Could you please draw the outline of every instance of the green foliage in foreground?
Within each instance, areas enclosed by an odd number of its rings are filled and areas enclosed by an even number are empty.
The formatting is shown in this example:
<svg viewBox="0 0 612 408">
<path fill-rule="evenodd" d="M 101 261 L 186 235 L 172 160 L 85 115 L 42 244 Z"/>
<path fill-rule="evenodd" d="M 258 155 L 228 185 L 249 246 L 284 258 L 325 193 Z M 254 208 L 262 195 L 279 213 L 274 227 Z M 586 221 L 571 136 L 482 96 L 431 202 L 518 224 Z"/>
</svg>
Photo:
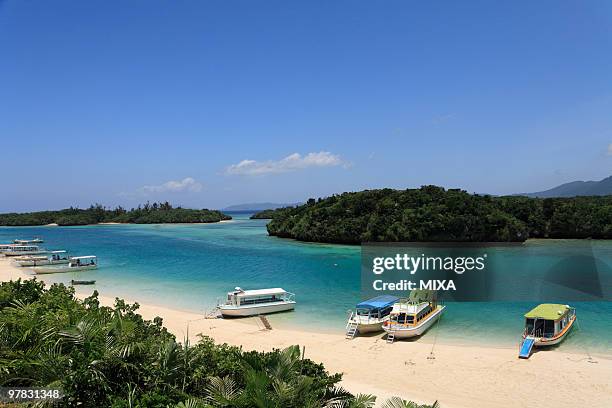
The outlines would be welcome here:
<svg viewBox="0 0 612 408">
<path fill-rule="evenodd" d="M 95 224 L 103 222 L 133 223 L 140 224 L 167 223 L 209 223 L 232 219 L 220 211 L 204 209 L 200 210 L 175 207 L 166 202 L 149 204 L 128 210 L 118 207 L 114 209 L 106 208 L 99 204 L 93 205 L 86 209 L 71 208 L 57 211 L 46 211 L 27 213 L 14 213 L 0 214 L 0 226 L 7 226 L 45 225 L 55 223 L 59 225 L 82 225 Z"/>
<path fill-rule="evenodd" d="M 612 196 L 537 199 L 520 196 L 510 196 L 498 197 L 475 195 L 459 190 L 448 190 L 434 186 L 424 186 L 419 189 L 398 190 L 384 189 L 341 194 L 318 200 L 310 199 L 305 205 L 275 210 L 267 227 L 270 235 L 305 241 L 356 244 L 363 242 L 438 241 L 455 242 L 521 242 L 529 238 L 581 238 L 612 239 Z"/>
<path fill-rule="evenodd" d="M 161 318 L 146 322 L 137 312 L 138 304 L 129 305 L 117 298 L 113 308 L 100 306 L 96 293 L 82 301 L 75 299 L 73 289 L 56 283 L 47 290 L 42 282 L 17 280 L 0 284 L 0 386 L 32 386 L 61 387 L 65 393 L 61 406 L 130 408 L 203 407 L 283 407 L 344 407 L 349 408 L 372 407 L 376 398 L 369 395 L 354 396 L 337 386 L 342 375 L 327 373 L 323 366 L 301 357 L 298 345 L 267 353 L 241 351 L 238 347 L 214 344 L 210 338 L 202 337 L 197 344 L 177 343 L 174 336 L 163 327 Z M 386 403 L 390 407 L 430 408 L 394 398 Z"/>
</svg>

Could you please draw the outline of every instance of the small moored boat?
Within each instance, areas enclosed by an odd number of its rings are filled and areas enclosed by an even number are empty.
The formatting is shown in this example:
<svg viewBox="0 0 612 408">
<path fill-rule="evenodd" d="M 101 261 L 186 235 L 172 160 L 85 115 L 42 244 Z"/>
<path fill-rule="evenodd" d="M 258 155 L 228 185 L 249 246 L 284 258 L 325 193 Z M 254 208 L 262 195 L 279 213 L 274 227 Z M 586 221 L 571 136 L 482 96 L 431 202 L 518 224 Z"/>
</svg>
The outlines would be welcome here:
<svg viewBox="0 0 612 408">
<path fill-rule="evenodd" d="M 8 250 L 13 247 L 17 245 L 15 244 L 0 244 L 0 253 L 4 253 L 3 252 Z"/>
<path fill-rule="evenodd" d="M 388 320 L 383 323 L 383 329 L 387 334 L 387 341 L 392 342 L 396 339 L 415 337 L 423 334 L 436 322 L 443 312 L 446 306 L 438 304 L 437 293 L 431 290 L 412 290 L 408 299 L 403 299 L 394 304 Z"/>
<path fill-rule="evenodd" d="M 250 290 L 244 290 L 237 286 L 234 291 L 227 293 L 226 303 L 217 306 L 223 317 L 244 317 L 293 310 L 296 303 L 294 299 L 295 295 L 281 288 L 277 288 Z"/>
<path fill-rule="evenodd" d="M 92 285 L 96 283 L 96 280 L 71 280 L 71 285 Z"/>
<path fill-rule="evenodd" d="M 13 242 L 18 245 L 31 245 L 45 242 L 40 238 L 39 237 L 35 237 L 35 238 L 27 240 L 19 239 L 15 239 Z"/>
<path fill-rule="evenodd" d="M 67 264 L 70 260 L 68 256 L 67 251 L 63 250 L 53 251 L 49 252 L 46 256 L 38 255 L 34 255 L 20 256 L 15 258 L 16 263 L 23 267 L 39 266 L 44 265 Z"/>
<path fill-rule="evenodd" d="M 366 300 L 357 304 L 355 310 L 350 312 L 346 326 L 346 337 L 352 339 L 357 333 L 361 334 L 382 331 L 383 323 L 389 319 L 389 315 L 393 308 L 393 304 L 400 300 L 398 297 L 390 295 L 381 295 L 376 297 Z"/>
<path fill-rule="evenodd" d="M 45 254 L 49 252 L 47 250 L 43 249 L 36 245 L 14 245 L 3 251 L 3 252 L 6 257 L 13 257 L 27 255 L 36 255 Z"/>
<path fill-rule="evenodd" d="M 37 266 L 32 268 L 33 271 L 38 274 L 56 273 L 75 272 L 86 270 L 96 269 L 98 267 L 97 256 L 80 256 L 78 257 L 73 257 L 69 258 L 69 263 L 61 265 Z"/>
<path fill-rule="evenodd" d="M 542 347 L 554 345 L 563 341 L 573 326 L 576 320 L 576 310 L 568 305 L 556 304 L 541 304 L 525 314 L 525 329 L 519 347 L 519 358 L 529 358 L 531 354 L 533 347 Z"/>
</svg>

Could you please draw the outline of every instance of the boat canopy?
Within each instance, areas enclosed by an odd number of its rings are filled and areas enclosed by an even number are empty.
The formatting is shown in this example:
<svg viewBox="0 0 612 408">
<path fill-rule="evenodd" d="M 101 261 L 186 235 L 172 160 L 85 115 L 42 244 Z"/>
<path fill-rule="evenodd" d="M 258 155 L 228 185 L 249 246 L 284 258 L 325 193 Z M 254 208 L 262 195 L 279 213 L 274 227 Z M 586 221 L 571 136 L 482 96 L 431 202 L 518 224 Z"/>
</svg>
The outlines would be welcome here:
<svg viewBox="0 0 612 408">
<path fill-rule="evenodd" d="M 90 256 L 82 256 L 72 257 L 69 259 L 73 260 L 77 260 L 90 259 L 94 259 L 98 257 L 92 255 Z"/>
<path fill-rule="evenodd" d="M 414 303 L 431 302 L 437 299 L 437 295 L 436 291 L 430 290 L 423 290 L 415 289 L 410 292 L 409 301 L 410 302 Z"/>
<path fill-rule="evenodd" d="M 541 304 L 536 307 L 524 315 L 526 319 L 527 318 L 532 319 L 555 320 L 559 319 L 570 309 L 570 305 L 554 304 Z"/>
<path fill-rule="evenodd" d="M 379 309 L 391 306 L 399 300 L 399 298 L 395 296 L 389 295 L 382 295 L 366 300 L 356 305 L 356 309 Z"/>
<path fill-rule="evenodd" d="M 253 290 L 242 290 L 242 289 L 234 291 L 236 292 L 231 292 L 238 297 L 245 297 L 273 295 L 282 295 L 288 292 L 281 288 L 259 289 Z"/>
</svg>

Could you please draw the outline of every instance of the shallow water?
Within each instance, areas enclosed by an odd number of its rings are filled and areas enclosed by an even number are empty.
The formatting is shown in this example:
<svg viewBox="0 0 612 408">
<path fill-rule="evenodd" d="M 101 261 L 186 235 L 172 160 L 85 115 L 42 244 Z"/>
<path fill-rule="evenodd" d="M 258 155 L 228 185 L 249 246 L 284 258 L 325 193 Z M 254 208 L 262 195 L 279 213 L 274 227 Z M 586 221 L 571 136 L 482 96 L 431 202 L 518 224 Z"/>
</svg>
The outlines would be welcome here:
<svg viewBox="0 0 612 408">
<path fill-rule="evenodd" d="M 101 292 L 175 308 L 199 312 L 208 311 L 235 286 L 246 288 L 281 287 L 297 294 L 298 305 L 295 312 L 273 315 L 270 319 L 273 325 L 301 326 L 310 329 L 342 333 L 347 310 L 360 300 L 360 247 L 354 246 L 311 244 L 269 237 L 265 228 L 266 220 L 249 220 L 247 215 L 239 214 L 230 222 L 216 224 L 158 225 L 107 225 L 76 227 L 0 227 L 0 244 L 16 238 L 44 237 L 47 249 L 68 249 L 72 255 L 98 255 L 100 264 L 99 270 L 77 273 L 46 275 L 44 280 L 67 283 L 72 279 L 96 279 L 95 288 Z M 438 327 L 431 330 L 419 341 L 504 346 L 517 346 L 523 327 L 523 315 L 534 303 L 480 303 L 450 302 Z M 610 352 L 612 348 L 612 302 L 580 302 L 572 305 L 577 308 L 579 323 L 559 348 Z M 575 245 L 583 245 L 584 241 L 539 241 L 528 241 L 524 246 L 495 249 L 509 262 L 529 255 L 530 262 L 537 262 L 532 253 L 540 251 L 548 256 L 565 253 Z M 604 259 L 612 260 L 612 241 L 595 241 L 596 250 L 603 254 Z"/>
</svg>

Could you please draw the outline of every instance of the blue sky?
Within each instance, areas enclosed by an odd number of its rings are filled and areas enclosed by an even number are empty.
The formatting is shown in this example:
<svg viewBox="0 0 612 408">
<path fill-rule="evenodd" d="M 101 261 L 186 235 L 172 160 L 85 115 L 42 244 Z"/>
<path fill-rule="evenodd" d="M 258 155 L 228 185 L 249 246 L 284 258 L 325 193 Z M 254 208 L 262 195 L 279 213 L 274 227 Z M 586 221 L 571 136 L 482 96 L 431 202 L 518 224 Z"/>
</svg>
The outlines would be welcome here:
<svg viewBox="0 0 612 408">
<path fill-rule="evenodd" d="M 612 173 L 612 3 L 607 1 L 444 2 L 380 1 L 36 1 L 0 0 L 0 170 L 2 177 L 0 211 L 44 209 L 98 203 L 131 206 L 149 200 L 166 200 L 188 206 L 218 208 L 232 204 L 263 201 L 292 202 L 339 192 L 381 187 L 403 188 L 434 184 L 496 194 L 543 190 L 567 181 L 605 178 Z"/>
</svg>

